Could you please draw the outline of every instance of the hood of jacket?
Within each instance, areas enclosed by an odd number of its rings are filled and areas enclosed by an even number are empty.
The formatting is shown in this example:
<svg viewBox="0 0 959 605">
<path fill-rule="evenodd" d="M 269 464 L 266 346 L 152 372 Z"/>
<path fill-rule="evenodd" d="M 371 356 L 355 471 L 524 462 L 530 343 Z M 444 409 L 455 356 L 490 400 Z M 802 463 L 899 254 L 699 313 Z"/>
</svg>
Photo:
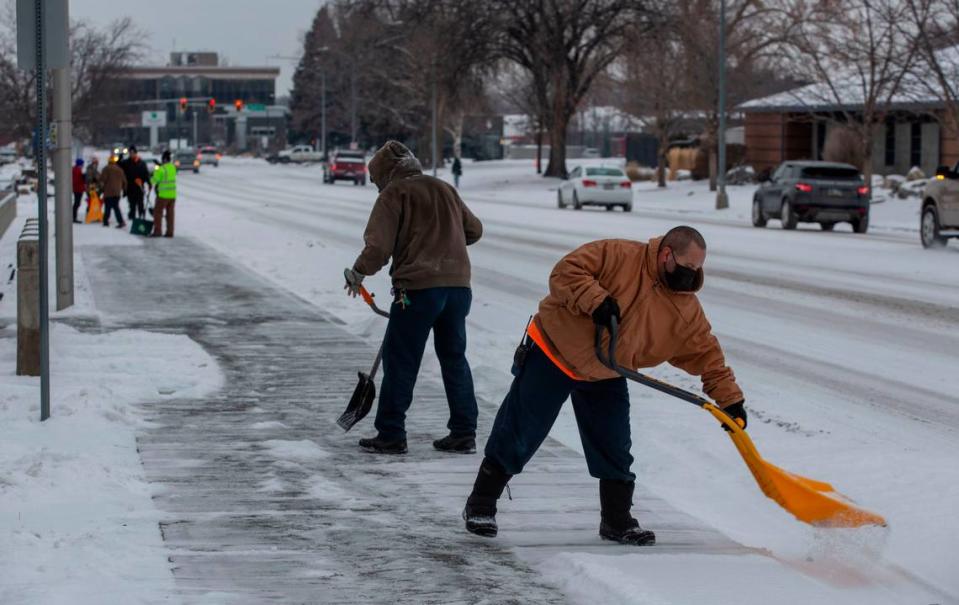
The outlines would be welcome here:
<svg viewBox="0 0 959 605">
<path fill-rule="evenodd" d="M 407 147 L 400 142 L 391 140 L 386 143 L 375 153 L 368 166 L 370 178 L 377 187 L 379 191 L 383 191 L 391 182 L 411 176 L 422 174 L 422 167 L 419 161 Z"/>
</svg>

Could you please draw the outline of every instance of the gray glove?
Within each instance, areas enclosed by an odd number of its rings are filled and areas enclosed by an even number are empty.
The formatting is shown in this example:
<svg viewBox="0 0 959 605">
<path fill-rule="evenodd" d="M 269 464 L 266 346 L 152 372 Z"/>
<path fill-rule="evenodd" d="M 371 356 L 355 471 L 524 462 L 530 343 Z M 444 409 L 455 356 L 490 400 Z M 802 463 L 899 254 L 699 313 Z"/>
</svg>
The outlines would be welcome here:
<svg viewBox="0 0 959 605">
<path fill-rule="evenodd" d="M 355 298 L 358 294 L 363 280 L 365 276 L 352 269 L 348 268 L 344 270 L 344 275 L 346 283 L 343 289 L 347 290 L 349 295 Z"/>
</svg>

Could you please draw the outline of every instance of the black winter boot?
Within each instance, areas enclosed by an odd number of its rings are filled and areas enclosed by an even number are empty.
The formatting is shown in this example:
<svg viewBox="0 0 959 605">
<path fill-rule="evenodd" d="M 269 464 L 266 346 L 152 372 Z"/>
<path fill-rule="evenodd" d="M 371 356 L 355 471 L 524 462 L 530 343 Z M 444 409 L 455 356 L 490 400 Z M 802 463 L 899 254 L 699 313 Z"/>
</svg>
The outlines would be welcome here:
<svg viewBox="0 0 959 605">
<path fill-rule="evenodd" d="M 359 440 L 359 446 L 364 450 L 370 452 L 384 454 L 407 454 L 407 443 L 406 439 L 391 440 L 385 440 L 378 435 L 373 438 L 364 438 Z"/>
<path fill-rule="evenodd" d="M 470 436 L 456 437 L 451 434 L 443 438 L 434 441 L 433 445 L 436 450 L 452 453 L 471 454 L 476 453 L 476 448 L 475 437 Z"/>
<path fill-rule="evenodd" d="M 615 541 L 620 543 L 639 546 L 655 544 L 655 533 L 640 527 L 637 520 L 633 518 L 630 512 L 635 482 L 600 479 L 601 521 L 599 533 L 603 539 Z"/>
<path fill-rule="evenodd" d="M 485 537 L 496 537 L 498 529 L 495 517 L 496 513 L 496 503 L 512 475 L 507 474 L 497 465 L 488 459 L 484 458 L 479 470 L 472 492 L 467 501 L 463 514 L 467 531 Z"/>
</svg>

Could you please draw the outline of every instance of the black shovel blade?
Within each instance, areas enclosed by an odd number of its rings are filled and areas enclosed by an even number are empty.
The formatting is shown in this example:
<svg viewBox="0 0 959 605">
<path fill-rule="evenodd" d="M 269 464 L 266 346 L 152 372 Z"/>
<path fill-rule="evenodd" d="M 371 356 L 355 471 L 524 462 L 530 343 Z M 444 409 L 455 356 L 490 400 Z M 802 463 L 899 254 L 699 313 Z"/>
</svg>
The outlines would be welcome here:
<svg viewBox="0 0 959 605">
<path fill-rule="evenodd" d="M 371 409 L 373 401 L 375 398 L 375 384 L 368 374 L 362 372 L 358 372 L 359 381 L 345 410 L 336 423 L 347 432 L 368 414 Z"/>
</svg>

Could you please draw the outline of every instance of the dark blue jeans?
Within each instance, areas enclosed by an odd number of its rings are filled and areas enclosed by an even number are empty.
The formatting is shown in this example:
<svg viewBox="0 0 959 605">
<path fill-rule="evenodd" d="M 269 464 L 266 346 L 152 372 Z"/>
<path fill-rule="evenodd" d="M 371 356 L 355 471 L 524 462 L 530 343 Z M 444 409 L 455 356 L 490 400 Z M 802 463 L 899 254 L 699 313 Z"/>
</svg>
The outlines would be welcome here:
<svg viewBox="0 0 959 605">
<path fill-rule="evenodd" d="M 470 310 L 472 294 L 470 288 L 430 288 L 407 291 L 408 305 L 404 306 L 398 301 L 392 304 L 383 347 L 383 377 L 375 422 L 380 437 L 391 440 L 405 438 L 405 418 L 412 401 L 414 387 L 429 334 L 433 330 L 435 351 L 439 360 L 450 413 L 448 428 L 453 436 L 474 436 L 476 431 L 477 408 L 471 371 L 465 355 L 466 345 L 465 319 Z"/>
<path fill-rule="evenodd" d="M 485 448 L 485 456 L 495 462 L 508 474 L 515 475 L 520 473 L 547 436 L 567 398 L 571 398 L 590 475 L 599 479 L 634 481 L 636 476 L 629 470 L 634 458 L 630 454 L 629 398 L 626 379 L 622 377 L 594 382 L 572 380 L 556 367 L 537 346 L 533 345 L 522 368 L 514 368 L 515 379 L 496 416 L 493 427 Z"/>
</svg>

